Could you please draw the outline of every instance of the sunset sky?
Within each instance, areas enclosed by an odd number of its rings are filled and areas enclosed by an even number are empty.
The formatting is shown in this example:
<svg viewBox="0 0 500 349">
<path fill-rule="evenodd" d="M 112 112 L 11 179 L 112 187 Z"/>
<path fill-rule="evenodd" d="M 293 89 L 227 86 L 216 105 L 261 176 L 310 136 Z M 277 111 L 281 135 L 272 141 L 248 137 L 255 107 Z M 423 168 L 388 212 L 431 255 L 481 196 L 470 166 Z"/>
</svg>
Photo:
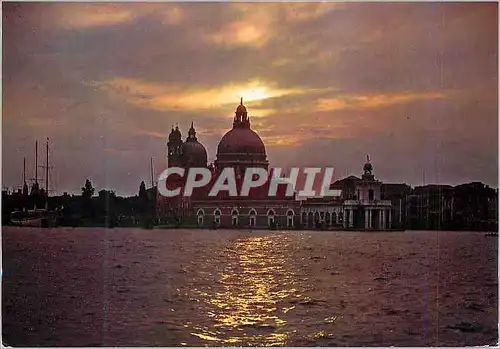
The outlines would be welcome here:
<svg viewBox="0 0 500 349">
<path fill-rule="evenodd" d="M 361 174 L 367 153 L 371 156 L 375 176 L 383 182 L 422 184 L 425 171 L 425 182 L 453 184 L 479 180 L 497 188 L 498 174 L 498 40 L 497 3 L 276 3 L 179 3 L 121 4 L 3 3 L 3 36 L 2 183 L 10 188 L 22 184 L 23 155 L 27 157 L 28 179 L 34 175 L 34 140 L 40 141 L 40 160 L 44 160 L 45 138 L 50 137 L 52 171 L 51 186 L 58 192 L 78 193 L 88 177 L 96 188 L 114 189 L 121 195 L 136 194 L 141 180 L 150 182 L 149 157 L 153 156 L 157 175 L 166 167 L 166 139 L 172 126 L 178 123 L 184 139 L 193 120 L 200 140 L 207 148 L 210 160 L 214 160 L 218 141 L 230 127 L 241 95 L 249 111 L 252 127 L 264 140 L 271 166 L 334 166 L 338 177 Z"/>
</svg>

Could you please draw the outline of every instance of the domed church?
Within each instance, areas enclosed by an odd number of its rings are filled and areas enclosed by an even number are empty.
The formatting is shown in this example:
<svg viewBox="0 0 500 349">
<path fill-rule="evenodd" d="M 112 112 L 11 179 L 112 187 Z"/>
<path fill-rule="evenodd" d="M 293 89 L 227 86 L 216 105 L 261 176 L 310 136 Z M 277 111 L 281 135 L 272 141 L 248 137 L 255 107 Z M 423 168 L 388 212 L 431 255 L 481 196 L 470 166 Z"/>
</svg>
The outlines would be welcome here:
<svg viewBox="0 0 500 349">
<path fill-rule="evenodd" d="M 172 198 L 158 197 L 157 208 L 157 213 L 160 223 L 166 223 L 170 218 L 175 217 L 185 225 L 193 225 L 209 227 L 213 225 L 231 227 L 267 227 L 275 225 L 285 225 L 293 227 L 298 216 L 298 204 L 293 197 L 285 197 L 286 187 L 279 187 L 276 197 L 268 197 L 269 182 L 258 188 L 252 188 L 248 197 L 230 197 L 227 192 L 221 192 L 217 197 L 209 197 L 208 193 L 218 174 L 225 168 L 229 167 L 235 169 L 238 191 L 241 187 L 242 181 L 246 168 L 260 167 L 268 170 L 269 164 L 264 143 L 258 134 L 252 130 L 247 110 L 242 99 L 236 109 L 231 129 L 222 138 L 218 145 L 216 159 L 213 164 L 207 164 L 207 150 L 198 140 L 193 122 L 188 132 L 188 137 L 183 141 L 179 127 L 172 128 L 167 140 L 167 153 L 168 167 L 181 167 L 187 169 L 193 167 L 202 167 L 209 168 L 212 172 L 212 183 L 202 188 L 196 188 L 190 197 L 184 197 L 180 196 Z M 183 179 L 179 179 L 175 182 L 171 182 L 172 188 L 184 185 Z"/>
<path fill-rule="evenodd" d="M 269 164 L 264 143 L 258 134 L 252 129 L 247 110 L 242 99 L 236 109 L 231 129 L 225 133 L 218 145 L 216 159 L 213 164 L 207 164 L 207 150 L 198 140 L 193 122 L 186 138 L 183 142 L 179 127 L 172 128 L 167 140 L 167 153 L 168 167 L 181 167 L 187 169 L 193 167 L 205 167 L 212 171 L 212 183 L 202 188 L 196 188 L 190 197 L 179 196 L 171 198 L 157 196 L 157 217 L 160 225 L 172 225 L 188 227 L 263 228 L 274 228 L 278 227 L 292 229 L 297 228 L 356 229 L 390 229 L 390 203 L 380 198 L 380 182 L 375 179 L 372 173 L 373 167 L 369 161 L 363 166 L 364 174 L 361 179 L 353 176 L 332 184 L 334 188 L 342 189 L 343 195 L 339 198 L 316 198 L 298 202 L 295 197 L 286 197 L 286 186 L 278 186 L 277 196 L 268 197 L 269 181 L 261 187 L 251 189 L 248 197 L 230 197 L 227 192 L 221 192 L 215 197 L 208 196 L 208 192 L 222 170 L 229 167 L 235 169 L 237 187 L 239 191 L 246 168 L 260 167 L 269 170 Z M 173 185 L 172 189 L 183 186 L 185 178 L 179 178 L 169 185 Z M 344 181 L 354 178 L 354 188 L 344 186 Z M 357 191 L 359 197 L 351 197 L 351 191 Z"/>
<path fill-rule="evenodd" d="M 251 129 L 247 111 L 242 99 L 236 110 L 232 128 L 224 135 L 219 143 L 217 150 L 217 158 L 213 165 L 215 169 L 221 170 L 227 167 L 235 168 L 236 173 L 244 174 L 246 167 L 258 167 L 268 169 L 269 164 L 267 159 L 265 146 L 259 135 Z M 171 167 L 177 166 L 186 168 L 193 167 L 207 167 L 207 152 L 205 148 L 197 139 L 194 123 L 192 123 L 185 142 L 182 141 L 182 136 L 178 127 L 172 129 L 167 141 L 168 159 L 168 166 Z"/>
<path fill-rule="evenodd" d="M 232 129 L 223 136 L 218 146 L 217 153 L 217 159 L 215 162 L 215 167 L 221 169 L 227 167 L 231 167 L 235 168 L 236 173 L 244 173 L 247 167 L 258 167 L 268 169 L 268 163 L 265 146 L 262 140 L 256 132 L 251 129 L 250 122 L 246 108 L 243 104 L 243 100 L 241 98 L 240 103 L 236 110 Z"/>
</svg>

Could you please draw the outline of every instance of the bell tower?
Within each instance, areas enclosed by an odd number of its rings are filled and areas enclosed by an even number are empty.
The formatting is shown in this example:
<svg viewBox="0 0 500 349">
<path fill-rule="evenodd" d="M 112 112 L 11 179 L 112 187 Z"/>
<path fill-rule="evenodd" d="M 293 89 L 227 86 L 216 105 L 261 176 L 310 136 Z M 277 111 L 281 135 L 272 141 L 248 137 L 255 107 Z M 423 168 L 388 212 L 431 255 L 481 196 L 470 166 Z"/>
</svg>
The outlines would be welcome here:
<svg viewBox="0 0 500 349">
<path fill-rule="evenodd" d="M 367 161 L 363 167 L 363 174 L 361 177 L 361 181 L 359 181 L 356 190 L 358 194 L 358 200 L 365 202 L 372 202 L 377 200 L 381 200 L 381 182 L 375 179 L 373 172 L 373 165 L 371 164 L 369 156 L 367 154 Z"/>
<path fill-rule="evenodd" d="M 167 150 L 168 152 L 167 157 L 168 163 L 168 167 L 180 166 L 182 162 L 182 158 L 181 149 L 183 143 L 181 133 L 177 125 L 174 131 L 173 126 L 169 136 L 167 144 Z"/>
</svg>

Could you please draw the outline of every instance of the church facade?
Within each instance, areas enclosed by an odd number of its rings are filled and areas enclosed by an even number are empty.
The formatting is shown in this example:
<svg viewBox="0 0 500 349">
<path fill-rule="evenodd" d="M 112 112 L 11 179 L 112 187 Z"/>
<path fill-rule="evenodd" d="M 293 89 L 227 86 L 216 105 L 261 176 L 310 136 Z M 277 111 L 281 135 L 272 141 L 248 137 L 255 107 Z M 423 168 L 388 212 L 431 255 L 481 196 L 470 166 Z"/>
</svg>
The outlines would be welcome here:
<svg viewBox="0 0 500 349">
<path fill-rule="evenodd" d="M 174 224 L 178 226 L 209 228 L 219 227 L 224 228 L 336 229 L 341 230 L 385 230 L 391 228 L 391 203 L 387 200 L 381 200 L 381 182 L 377 181 L 372 173 L 373 167 L 367 158 L 361 178 L 353 176 L 332 183 L 331 189 L 340 189 L 342 193 L 340 197 L 313 198 L 300 200 L 295 196 L 286 196 L 286 185 L 280 185 L 276 196 L 268 197 L 269 182 L 258 188 L 252 188 L 248 197 L 231 197 L 223 192 L 214 197 L 210 197 L 205 189 L 199 188 L 189 197 L 178 196 L 171 198 L 158 195 L 156 215 L 160 225 Z M 246 108 L 241 100 L 236 110 L 232 127 L 222 138 L 218 145 L 216 159 L 213 164 L 208 164 L 207 150 L 198 140 L 193 122 L 189 130 L 187 138 L 183 142 L 181 133 L 178 127 L 172 129 L 167 141 L 167 158 L 169 167 L 203 167 L 209 169 L 215 178 L 225 168 L 229 167 L 234 169 L 239 190 L 246 168 L 258 167 L 270 171 L 264 143 L 258 134 L 251 128 L 250 119 Z M 179 178 L 172 184 L 178 187 L 183 187 L 183 179 Z"/>
</svg>

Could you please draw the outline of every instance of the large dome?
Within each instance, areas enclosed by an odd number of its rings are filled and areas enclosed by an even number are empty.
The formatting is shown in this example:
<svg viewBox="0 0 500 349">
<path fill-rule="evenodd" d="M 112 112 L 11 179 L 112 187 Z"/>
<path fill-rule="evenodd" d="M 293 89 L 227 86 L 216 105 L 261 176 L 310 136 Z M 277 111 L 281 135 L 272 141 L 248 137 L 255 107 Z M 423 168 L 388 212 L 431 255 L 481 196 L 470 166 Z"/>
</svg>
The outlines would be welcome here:
<svg viewBox="0 0 500 349">
<path fill-rule="evenodd" d="M 265 155 L 266 153 L 264 144 L 262 140 L 257 133 L 252 130 L 248 128 L 233 128 L 224 135 L 221 140 L 218 146 L 218 154 L 260 154 Z"/>
<path fill-rule="evenodd" d="M 216 166 L 220 168 L 232 167 L 241 171 L 246 167 L 262 167 L 267 169 L 268 165 L 264 143 L 257 133 L 250 129 L 250 122 L 246 108 L 243 104 L 242 98 L 236 110 L 232 129 L 223 136 L 218 146 L 217 155 Z"/>
</svg>

